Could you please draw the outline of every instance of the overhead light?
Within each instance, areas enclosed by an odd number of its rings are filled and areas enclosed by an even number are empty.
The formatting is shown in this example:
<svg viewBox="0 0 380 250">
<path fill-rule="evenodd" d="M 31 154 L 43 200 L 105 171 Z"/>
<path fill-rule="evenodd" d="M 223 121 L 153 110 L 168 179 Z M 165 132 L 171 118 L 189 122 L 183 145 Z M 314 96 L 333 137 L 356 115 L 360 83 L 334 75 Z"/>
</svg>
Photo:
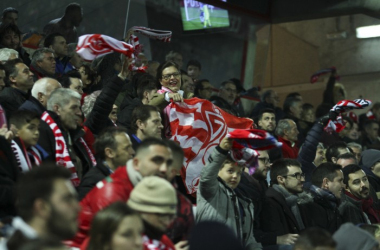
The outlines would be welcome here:
<svg viewBox="0 0 380 250">
<path fill-rule="evenodd" d="M 356 37 L 359 38 L 367 38 L 380 37 L 380 25 L 371 25 L 373 26 L 368 26 L 360 27 L 356 28 Z"/>
</svg>

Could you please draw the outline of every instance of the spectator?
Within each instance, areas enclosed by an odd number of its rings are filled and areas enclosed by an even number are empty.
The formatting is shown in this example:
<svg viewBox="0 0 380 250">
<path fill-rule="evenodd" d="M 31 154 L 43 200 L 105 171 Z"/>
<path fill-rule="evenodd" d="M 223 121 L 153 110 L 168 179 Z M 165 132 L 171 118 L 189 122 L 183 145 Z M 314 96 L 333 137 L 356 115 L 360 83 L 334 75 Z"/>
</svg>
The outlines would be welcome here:
<svg viewBox="0 0 380 250">
<path fill-rule="evenodd" d="M 345 153 L 350 153 L 346 143 L 344 142 L 338 142 L 328 147 L 326 151 L 326 158 L 327 162 L 337 163 L 337 160 L 339 156 Z"/>
<path fill-rule="evenodd" d="M 276 128 L 275 132 L 278 137 L 279 142 L 283 143 L 282 144 L 282 154 L 283 158 L 286 158 L 297 159 L 298 153 L 299 153 L 299 149 L 296 144 L 297 140 L 298 130 L 296 124 L 293 120 L 289 119 L 282 119 L 284 120 L 280 120 Z"/>
<path fill-rule="evenodd" d="M 125 167 L 120 167 L 105 180 L 98 183 L 81 201 L 81 206 L 79 231 L 75 238 L 67 243 L 72 247 L 79 247 L 88 235 L 89 227 L 93 218 L 97 212 L 112 203 L 118 201 L 126 202 L 129 199 L 131 190 L 145 177 L 150 176 L 159 176 L 164 178 L 173 161 L 172 153 L 165 142 L 159 139 L 151 138 L 143 141 L 139 146 L 133 159 L 128 161 Z"/>
<path fill-rule="evenodd" d="M 70 89 L 76 92 L 82 96 L 83 92 L 83 84 L 81 79 L 81 75 L 78 71 L 74 70 L 68 72 L 67 73 L 59 78 L 58 79 L 64 89 L 65 88 Z"/>
<path fill-rule="evenodd" d="M 301 101 L 302 102 L 303 102 L 303 98 L 301 94 L 298 92 L 292 92 L 288 94 L 285 99 L 291 98 L 295 98 Z"/>
<path fill-rule="evenodd" d="M 278 107 L 277 106 L 279 102 L 279 98 L 277 93 L 273 90 L 267 90 L 262 94 L 261 98 L 261 102 L 257 103 L 254 108 L 251 116 L 252 118 L 256 118 L 259 114 L 260 110 L 267 108 L 273 109 L 275 112 L 276 121 L 278 121 L 283 118 L 284 115 L 282 110 Z"/>
<path fill-rule="evenodd" d="M 33 78 L 33 73 L 29 69 L 27 65 L 25 65 L 21 59 L 15 59 L 8 61 L 5 65 L 6 77 L 9 87 L 4 88 L 0 93 L 0 104 L 5 111 L 7 118 L 25 102 L 29 97 L 29 90 L 32 89 L 34 83 Z"/>
<path fill-rule="evenodd" d="M 270 173 L 271 181 L 271 186 L 266 193 L 266 199 L 263 205 L 260 221 L 261 227 L 263 231 L 274 234 L 277 238 L 277 243 L 280 243 L 290 245 L 294 244 L 298 237 L 298 234 L 305 228 L 297 203 L 297 195 L 303 191 L 302 189 L 305 176 L 302 172 L 300 163 L 293 159 L 279 159 L 272 164 Z"/>
<path fill-rule="evenodd" d="M 232 147 L 232 140 L 228 138 L 224 138 L 216 148 L 210 157 L 207 165 L 202 169 L 199 187 L 197 193 L 197 212 L 196 221 L 214 220 L 223 222 L 231 228 L 234 232 L 241 239 L 244 246 L 248 249 L 262 249 L 261 244 L 257 243 L 253 235 L 253 228 L 251 224 L 254 218 L 253 207 L 250 200 L 240 195 L 234 191 L 239 184 L 241 176 L 244 170 L 244 166 L 240 165 L 233 161 L 231 157 L 228 157 L 228 152 Z M 241 217 L 242 212 L 245 216 Z"/>
<path fill-rule="evenodd" d="M 187 73 L 196 83 L 201 74 L 201 65 L 199 61 L 192 59 L 187 64 Z"/>
<path fill-rule="evenodd" d="M 366 174 L 371 187 L 376 193 L 378 198 L 380 195 L 380 151 L 378 150 L 370 149 L 368 150 L 363 151 L 361 159 L 359 164 Z"/>
<path fill-rule="evenodd" d="M 179 52 L 175 51 L 171 51 L 166 55 L 165 60 L 166 61 L 172 61 L 178 65 L 179 70 L 181 70 L 183 65 L 183 58 L 181 54 Z"/>
<path fill-rule="evenodd" d="M 19 110 L 28 110 L 36 113 L 41 116 L 44 111 L 45 113 L 47 105 L 47 102 L 51 94 L 55 89 L 60 88 L 61 88 L 61 84 L 56 80 L 52 78 L 45 77 L 40 79 L 35 82 L 31 91 L 31 95 L 28 100 L 27 100 L 20 106 Z"/>
<path fill-rule="evenodd" d="M 65 38 L 67 43 L 76 43 L 78 39 L 77 28 L 80 24 L 82 22 L 83 16 L 82 10 L 81 6 L 77 3 L 71 3 L 66 6 L 65 12 L 63 17 L 55 19 L 49 22 L 43 29 L 43 34 L 48 35 L 54 33 L 61 33 Z"/>
<path fill-rule="evenodd" d="M 296 250 L 316 250 L 320 249 L 331 250 L 335 250 L 337 245 L 333 238 L 332 237 L 326 230 L 319 228 L 308 228 L 300 234 L 300 236 L 297 241 L 296 241 L 293 249 Z"/>
<path fill-rule="evenodd" d="M 371 148 L 380 149 L 380 145 L 379 128 L 379 124 L 377 121 L 373 120 L 369 120 L 364 123 L 364 128 L 365 136 L 364 134 L 362 143 L 363 149 L 369 149 Z"/>
<path fill-rule="evenodd" d="M 8 249 L 17 249 L 23 244 L 33 239 L 42 238 L 64 240 L 73 236 L 77 230 L 77 217 L 79 208 L 75 190 L 69 181 L 71 174 L 67 169 L 50 165 L 45 165 L 38 168 L 35 168 L 21 176 L 16 186 L 18 201 L 16 204 L 20 217 L 14 218 L 12 224 L 15 231 L 9 239 L 7 243 Z"/>
<path fill-rule="evenodd" d="M 227 112 L 233 115 L 240 117 L 241 113 L 240 115 L 237 108 L 234 104 L 233 106 L 235 100 L 237 96 L 237 84 L 232 81 L 229 80 L 222 82 L 220 87 L 218 96 L 211 96 L 210 101 L 215 105 Z"/>
<path fill-rule="evenodd" d="M 71 170 L 72 172 L 72 181 L 75 186 L 79 186 L 79 181 L 87 171 L 93 167 L 96 163 L 94 158 L 88 146 L 82 137 L 84 133 L 78 125 L 79 120 L 81 119 L 82 113 L 80 107 L 80 95 L 71 89 L 59 88 L 52 92 L 47 103 L 47 112 L 44 113 L 41 119 L 43 120 L 40 127 L 40 135 L 39 144 L 48 154 L 47 160 L 53 161 L 58 165 L 62 165 Z M 60 148 L 65 151 L 61 154 Z"/>
<path fill-rule="evenodd" d="M 118 127 L 107 127 L 102 133 L 98 135 L 95 142 L 94 147 L 96 154 L 97 163 L 95 167 L 90 169 L 84 176 L 80 183 L 78 188 L 79 200 L 83 199 L 86 195 L 97 183 L 105 178 L 115 171 L 119 167 L 124 166 L 128 160 L 132 159 L 135 153 L 132 147 L 132 144 L 124 128 Z"/>
<path fill-rule="evenodd" d="M 340 140 L 345 141 L 347 143 L 351 142 L 351 139 L 348 137 L 350 133 L 353 126 L 353 121 L 348 117 L 344 116 L 342 117 L 345 123 L 345 126 L 338 134 L 340 138 Z"/>
<path fill-rule="evenodd" d="M 84 62 L 84 59 L 77 53 L 76 52 L 76 48 L 77 44 L 75 43 L 71 43 L 67 45 L 67 55 L 69 59 L 69 63 L 71 64 L 73 69 L 79 70 L 82 66 Z"/>
<path fill-rule="evenodd" d="M 150 74 L 152 77 L 156 78 L 157 76 L 157 70 L 160 64 L 159 62 L 150 60 L 147 65 L 148 67 L 146 71 L 146 73 Z"/>
<path fill-rule="evenodd" d="M 144 249 L 176 249 L 171 241 L 165 234 L 168 228 L 175 218 L 177 202 L 178 203 L 174 187 L 168 182 L 155 176 L 151 176 L 145 178 L 137 184 L 135 188 L 131 191 L 130 196 L 127 202 L 127 205 L 139 213 L 143 221 L 145 229 L 143 240 Z"/>
<path fill-rule="evenodd" d="M 103 250 L 107 249 L 120 250 L 124 249 L 137 250 L 141 250 L 143 246 L 143 236 L 144 228 L 142 220 L 138 213 L 129 208 L 124 202 L 116 202 L 97 213 L 91 225 L 90 234 L 90 241 L 89 239 L 87 250 Z"/>
<path fill-rule="evenodd" d="M 325 149 L 322 143 L 318 143 L 317 148 L 317 150 L 315 158 L 313 162 L 316 167 L 317 167 L 321 164 L 325 162 L 326 162 L 325 153 Z"/>
<path fill-rule="evenodd" d="M 52 49 L 54 52 L 56 64 L 55 72 L 58 76 L 62 75 L 67 72 L 68 72 L 74 69 L 69 61 L 70 59 L 68 56 L 68 49 L 67 45 L 66 40 L 62 34 L 58 33 L 51 33 L 45 38 L 44 43 L 44 47 Z"/>
<path fill-rule="evenodd" d="M 19 54 L 19 58 L 29 67 L 31 62 L 29 58 L 29 54 L 22 48 L 21 43 L 21 32 L 17 26 L 18 25 L 16 25 L 12 23 L 7 23 L 9 24 L 2 24 L 0 27 L 0 48 L 7 48 L 16 50 Z"/>
<path fill-rule="evenodd" d="M 136 107 L 132 115 L 131 127 L 131 131 L 130 135 L 134 150 L 144 139 L 151 137 L 160 138 L 162 137 L 162 128 L 163 130 L 162 120 L 159 111 L 156 107 L 148 105 L 141 105 L 143 106 Z"/>
<path fill-rule="evenodd" d="M 313 227 L 323 228 L 333 234 L 337 229 L 338 230 L 342 223 L 342 219 L 339 213 L 338 207 L 340 202 L 341 193 L 344 186 L 343 181 L 343 173 L 340 165 L 329 163 L 323 163 L 313 171 L 310 192 L 313 197 L 313 201 L 306 203 L 300 205 L 300 209 L 304 223 L 306 228 Z"/>
<path fill-rule="evenodd" d="M 190 93 L 194 95 L 194 91 L 195 85 L 193 79 L 189 76 L 188 76 L 186 72 L 182 71 L 184 72 L 181 71 L 181 80 L 182 84 L 181 89 L 186 93 Z"/>
<path fill-rule="evenodd" d="M 5 68 L 0 62 L 0 92 L 4 89 L 6 85 L 5 82 L 6 73 L 5 72 Z"/>
<path fill-rule="evenodd" d="M 97 84 L 92 86 L 92 91 L 100 90 L 118 74 L 121 72 L 122 68 L 122 62 L 119 53 L 111 53 L 111 54 L 104 55 L 106 56 L 96 58 L 92 63 L 92 69 L 96 71 L 98 76 L 99 82 L 98 80 Z M 115 105 L 119 106 L 118 104 Z"/>
<path fill-rule="evenodd" d="M 333 235 L 333 239 L 337 242 L 337 246 L 336 250 L 344 250 L 348 249 L 353 250 L 373 250 L 378 248 L 379 244 L 375 238 L 370 234 L 362 229 L 356 226 L 352 223 L 346 223 L 341 226 L 341 228 Z"/>
<path fill-rule="evenodd" d="M 354 224 L 365 223 L 371 224 L 380 222 L 380 218 L 372 198 L 370 196 L 370 185 L 367 176 L 363 170 L 357 165 L 352 164 L 347 166 L 343 169 L 344 179 L 344 183 L 346 186 L 344 191 L 344 195 L 342 195 L 342 202 L 339 208 L 341 214 L 344 222 L 350 222 Z"/>
<path fill-rule="evenodd" d="M 2 23 L 0 25 L 5 24 L 11 23 L 15 25 L 17 25 L 18 21 L 18 10 L 12 7 L 7 7 L 9 8 L 5 8 L 2 13 Z"/>
<path fill-rule="evenodd" d="M 349 165 L 354 164 L 358 164 L 358 162 L 355 156 L 351 153 L 346 153 L 339 155 L 337 158 L 336 164 L 340 165 L 343 168 Z"/>
<path fill-rule="evenodd" d="M 16 50 L 7 48 L 4 48 L 0 49 L 0 64 L 4 64 L 9 60 L 15 59 L 19 57 L 19 53 Z"/>
<path fill-rule="evenodd" d="M 30 68 L 33 73 L 34 73 L 34 81 L 36 81 L 44 77 L 48 77 L 55 78 L 56 60 L 55 62 L 54 56 L 54 52 L 52 49 L 46 48 L 40 48 L 42 49 L 38 49 L 33 53 L 32 60 Z"/>
<path fill-rule="evenodd" d="M 196 82 L 194 92 L 195 97 L 201 98 L 202 99 L 209 100 L 212 94 L 213 88 L 213 87 L 209 81 L 210 80 L 205 79 L 201 79 Z"/>
<path fill-rule="evenodd" d="M 312 105 L 308 103 L 304 103 L 302 106 L 302 110 L 299 122 L 299 126 L 305 135 L 305 137 L 307 133 L 311 128 L 315 122 L 316 121 L 314 109 L 313 105 Z"/>
<path fill-rule="evenodd" d="M 137 74 L 132 77 L 132 82 L 136 81 L 137 89 L 136 94 L 137 96 L 133 98 L 127 95 L 124 100 L 121 104 L 118 115 L 118 124 L 125 127 L 129 130 L 131 130 L 131 123 L 133 112 L 133 110 L 139 106 L 148 105 L 153 98 L 158 95 L 157 92 L 157 88 L 156 83 L 150 76 L 146 74 L 137 76 Z"/>
<path fill-rule="evenodd" d="M 347 136 L 351 143 L 352 142 L 356 142 L 356 143 L 360 141 L 360 136 L 361 134 L 359 130 L 359 126 L 358 123 L 354 122 L 353 122 L 352 126 Z"/>
<path fill-rule="evenodd" d="M 43 159 L 39 150 L 36 146 L 39 138 L 39 134 L 40 116 L 37 114 L 30 111 L 17 111 L 12 114 L 9 122 L 14 131 L 14 138 L 12 142 L 12 149 L 17 161 L 20 172 L 26 172 L 30 170 L 34 167 L 40 165 Z"/>
<path fill-rule="evenodd" d="M 283 107 L 283 110 L 285 114 L 285 117 L 291 119 L 297 123 L 301 117 L 302 109 L 302 101 L 297 97 L 290 97 L 286 99 L 285 100 Z"/>
<path fill-rule="evenodd" d="M 348 143 L 347 145 L 351 151 L 352 151 L 355 156 L 357 160 L 357 162 L 359 162 L 361 158 L 362 150 L 362 146 L 360 144 L 353 142 Z"/>
<path fill-rule="evenodd" d="M 180 70 L 177 64 L 168 60 L 167 62 L 162 63 L 159 67 L 157 71 L 157 79 L 162 88 L 156 92 L 160 94 L 155 96 L 150 100 L 150 105 L 158 106 L 161 111 L 171 100 L 177 102 L 181 102 L 185 99 L 190 98 L 194 95 L 186 93 L 180 90 L 181 86 L 181 77 Z"/>
<path fill-rule="evenodd" d="M 95 85 L 97 80 L 97 76 L 96 72 L 92 70 L 89 66 L 84 64 L 79 67 L 79 70 L 78 70 L 81 75 L 81 79 L 83 84 L 83 91 L 87 96 L 87 94 L 91 94 L 92 90 L 92 86 Z"/>
<path fill-rule="evenodd" d="M 378 122 L 380 122 L 380 102 L 375 102 L 372 106 L 372 108 L 366 113 L 359 116 L 359 127 L 362 131 L 363 130 L 363 126 L 365 122 L 365 121 L 370 120 L 374 120 Z"/>
</svg>

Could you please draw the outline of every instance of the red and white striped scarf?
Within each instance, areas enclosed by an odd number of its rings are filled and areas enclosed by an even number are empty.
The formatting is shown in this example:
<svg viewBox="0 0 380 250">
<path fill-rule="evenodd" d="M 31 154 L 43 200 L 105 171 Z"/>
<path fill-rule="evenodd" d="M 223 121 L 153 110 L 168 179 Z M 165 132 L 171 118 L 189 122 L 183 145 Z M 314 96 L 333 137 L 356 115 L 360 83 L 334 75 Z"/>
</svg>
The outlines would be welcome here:
<svg viewBox="0 0 380 250">
<path fill-rule="evenodd" d="M 68 148 L 64 137 L 61 131 L 56 123 L 50 116 L 48 112 L 44 112 L 42 115 L 41 120 L 47 123 L 51 129 L 54 135 L 55 139 L 55 161 L 58 166 L 62 166 L 68 169 L 72 173 L 71 180 L 75 187 L 79 186 L 80 181 L 77 174 L 76 169 L 69 154 Z M 83 139 L 84 138 L 79 138 L 80 143 L 84 146 L 90 158 L 94 167 L 96 164 L 96 160 L 91 151 Z"/>
<path fill-rule="evenodd" d="M 330 110 L 329 115 L 330 119 L 326 127 L 324 128 L 326 132 L 330 132 L 335 131 L 338 133 L 345 128 L 345 123 L 341 116 L 341 114 L 347 111 L 354 109 L 363 109 L 367 107 L 373 103 L 369 100 L 363 99 L 356 99 L 352 101 L 350 100 L 344 100 L 340 101 Z"/>
<path fill-rule="evenodd" d="M 12 150 L 14 154 L 19 168 L 21 172 L 26 172 L 32 169 L 34 163 L 34 165 L 38 166 L 41 164 L 42 160 L 41 156 L 39 152 L 36 148 L 32 146 L 28 149 L 26 149 L 24 144 L 22 140 L 19 138 L 20 144 L 22 145 L 19 145 L 16 141 L 12 140 L 11 145 Z M 33 157 L 34 162 L 33 163 L 30 160 L 29 155 Z"/>
<path fill-rule="evenodd" d="M 158 40 L 165 42 L 170 42 L 171 40 L 172 32 L 170 31 L 161 30 L 157 30 L 139 26 L 135 26 L 130 29 L 133 30 L 133 32 L 142 34 L 143 35 L 153 39 Z"/>
</svg>

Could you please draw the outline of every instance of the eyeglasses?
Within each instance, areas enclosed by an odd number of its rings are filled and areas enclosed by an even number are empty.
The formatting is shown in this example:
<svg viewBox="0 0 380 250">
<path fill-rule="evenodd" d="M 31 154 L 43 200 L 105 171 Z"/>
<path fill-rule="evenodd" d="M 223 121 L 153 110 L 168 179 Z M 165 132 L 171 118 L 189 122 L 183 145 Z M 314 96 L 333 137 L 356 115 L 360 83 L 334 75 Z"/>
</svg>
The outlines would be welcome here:
<svg viewBox="0 0 380 250">
<path fill-rule="evenodd" d="M 167 80 L 168 80 L 173 76 L 175 78 L 179 78 L 180 77 L 180 73 L 178 72 L 174 73 L 165 75 L 162 75 L 162 79 Z"/>
<path fill-rule="evenodd" d="M 261 161 L 266 165 L 270 164 L 270 159 L 268 158 L 259 158 L 257 159 Z"/>
<path fill-rule="evenodd" d="M 287 175 L 282 176 L 285 177 L 293 177 L 299 180 L 301 180 L 301 178 L 305 178 L 305 174 L 303 173 L 293 173 L 295 174 Z"/>
</svg>

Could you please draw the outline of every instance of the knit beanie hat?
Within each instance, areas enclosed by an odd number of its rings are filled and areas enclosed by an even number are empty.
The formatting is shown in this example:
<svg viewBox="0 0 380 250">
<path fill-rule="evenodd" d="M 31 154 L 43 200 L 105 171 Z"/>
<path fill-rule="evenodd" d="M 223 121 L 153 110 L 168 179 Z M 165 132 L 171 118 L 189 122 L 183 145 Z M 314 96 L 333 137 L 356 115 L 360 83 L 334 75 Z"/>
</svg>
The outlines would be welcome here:
<svg viewBox="0 0 380 250">
<path fill-rule="evenodd" d="M 143 178 L 135 187 L 132 191 L 128 200 L 127 205 L 131 208 L 139 212 L 155 213 L 166 214 L 176 214 L 177 199 L 176 192 L 173 186 L 169 182 L 164 179 L 154 176 Z"/>
<path fill-rule="evenodd" d="M 362 152 L 362 155 L 359 166 L 360 165 L 365 171 L 366 169 L 368 170 L 378 162 L 380 162 L 380 151 L 378 150 L 373 149 L 369 149 Z"/>
<path fill-rule="evenodd" d="M 337 243 L 337 250 L 344 250 L 348 249 L 353 250 L 370 250 L 379 245 L 376 239 L 370 234 L 359 227 L 355 226 L 351 223 L 345 223 L 334 233 L 333 238 Z"/>
</svg>

